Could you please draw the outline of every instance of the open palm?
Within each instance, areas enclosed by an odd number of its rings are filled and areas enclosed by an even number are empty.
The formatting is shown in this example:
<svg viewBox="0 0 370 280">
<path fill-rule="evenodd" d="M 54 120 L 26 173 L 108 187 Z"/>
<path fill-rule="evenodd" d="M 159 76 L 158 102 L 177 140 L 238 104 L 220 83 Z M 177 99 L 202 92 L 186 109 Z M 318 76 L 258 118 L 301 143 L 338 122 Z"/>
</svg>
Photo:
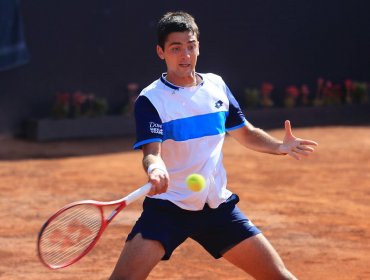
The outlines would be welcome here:
<svg viewBox="0 0 370 280">
<path fill-rule="evenodd" d="M 279 149 L 281 153 L 288 154 L 294 158 L 298 160 L 300 160 L 302 155 L 303 156 L 307 156 L 315 150 L 312 146 L 316 146 L 318 145 L 315 141 L 303 139 L 295 137 L 292 133 L 291 125 L 289 120 L 285 120 L 285 135 L 283 140 L 283 144 L 281 145 Z"/>
</svg>

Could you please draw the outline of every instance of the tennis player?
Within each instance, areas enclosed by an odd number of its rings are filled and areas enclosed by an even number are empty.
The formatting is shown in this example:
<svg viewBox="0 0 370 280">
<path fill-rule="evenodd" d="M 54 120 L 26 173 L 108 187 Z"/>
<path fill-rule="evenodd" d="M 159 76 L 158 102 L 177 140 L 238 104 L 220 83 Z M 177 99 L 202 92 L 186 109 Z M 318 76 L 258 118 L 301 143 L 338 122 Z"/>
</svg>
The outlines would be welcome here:
<svg viewBox="0 0 370 280">
<path fill-rule="evenodd" d="M 238 196 L 227 189 L 227 177 L 222 161 L 222 148 L 226 132 L 234 138 L 243 146 L 261 152 L 279 155 L 289 155 L 296 159 L 310 155 L 317 142 L 297 138 L 292 134 L 289 120 L 285 122 L 285 137 L 281 142 L 247 121 L 239 105 L 221 77 L 212 73 L 202 74 L 195 71 L 199 50 L 199 30 L 192 16 L 183 12 L 171 12 L 164 15 L 158 23 L 158 34 L 157 54 L 166 63 L 167 71 L 142 91 L 135 103 L 135 114 L 137 130 L 137 141 L 134 145 L 134 149 L 141 149 L 143 153 L 143 166 L 152 185 L 151 191 L 144 201 L 142 214 L 129 234 L 121 255 L 111 276 L 110 280 L 125 279 L 145 279 L 160 260 L 168 260 L 175 249 L 189 237 L 202 245 L 214 258 L 223 258 L 257 279 L 296 279 L 287 269 L 276 251 L 260 231 L 241 211 L 236 205 L 239 200 Z M 199 173 L 206 178 L 206 187 L 200 192 L 193 192 L 186 187 L 185 178 L 191 173 Z"/>
</svg>

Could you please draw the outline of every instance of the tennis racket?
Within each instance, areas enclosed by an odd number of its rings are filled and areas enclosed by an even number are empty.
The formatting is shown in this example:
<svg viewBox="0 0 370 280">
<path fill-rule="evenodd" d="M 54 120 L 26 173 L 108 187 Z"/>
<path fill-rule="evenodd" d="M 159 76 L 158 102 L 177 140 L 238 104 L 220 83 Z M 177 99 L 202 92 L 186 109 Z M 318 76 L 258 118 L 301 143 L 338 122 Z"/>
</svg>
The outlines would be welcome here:
<svg viewBox="0 0 370 280">
<path fill-rule="evenodd" d="M 121 199 L 109 202 L 102 202 L 91 200 L 84 200 L 75 202 L 67 205 L 60 209 L 47 220 L 42 227 L 39 233 L 37 243 L 38 254 L 40 259 L 43 264 L 52 269 L 59 269 L 73 264 L 79 260 L 84 256 L 92 249 L 99 239 L 108 225 L 119 212 L 128 205 L 139 198 L 147 194 L 152 184 L 148 183 Z M 118 205 L 105 219 L 104 214 L 104 208 Z"/>
</svg>

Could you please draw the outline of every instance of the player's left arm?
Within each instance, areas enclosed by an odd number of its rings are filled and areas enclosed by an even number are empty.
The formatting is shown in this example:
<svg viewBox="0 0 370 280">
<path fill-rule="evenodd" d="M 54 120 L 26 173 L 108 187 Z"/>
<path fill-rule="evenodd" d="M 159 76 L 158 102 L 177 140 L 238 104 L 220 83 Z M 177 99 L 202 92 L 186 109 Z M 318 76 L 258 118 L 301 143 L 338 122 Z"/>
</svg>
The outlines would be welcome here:
<svg viewBox="0 0 370 280">
<path fill-rule="evenodd" d="M 255 127 L 249 122 L 245 118 L 244 114 L 235 98 L 225 83 L 225 90 L 229 103 L 228 114 L 225 125 L 226 127 L 226 131 L 234 138 L 244 146 L 250 149 L 261 152 L 280 155 L 284 155 L 288 154 L 298 160 L 303 156 L 307 156 L 314 151 L 313 147 L 318 145 L 316 142 L 295 137 L 292 133 L 290 121 L 285 121 L 285 135 L 282 141 L 275 138 L 261 129 Z"/>
<path fill-rule="evenodd" d="M 250 149 L 261 152 L 280 155 L 285 155 L 287 154 L 298 160 L 303 156 L 308 156 L 314 151 L 313 147 L 318 145 L 315 141 L 303 139 L 293 136 L 291 126 L 288 119 L 285 123 L 285 135 L 282 141 L 275 138 L 266 132 L 261 129 L 254 127 L 250 122 L 245 122 L 245 125 L 236 129 L 227 131 L 228 133 L 240 143 L 244 146 Z"/>
</svg>

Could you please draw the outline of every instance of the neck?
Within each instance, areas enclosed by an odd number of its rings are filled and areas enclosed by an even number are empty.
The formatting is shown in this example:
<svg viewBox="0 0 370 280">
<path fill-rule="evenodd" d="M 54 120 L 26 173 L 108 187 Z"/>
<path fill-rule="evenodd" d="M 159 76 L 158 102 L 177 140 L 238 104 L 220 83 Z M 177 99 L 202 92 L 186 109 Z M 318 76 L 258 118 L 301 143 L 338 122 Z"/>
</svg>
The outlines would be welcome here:
<svg viewBox="0 0 370 280">
<path fill-rule="evenodd" d="M 170 74 L 167 74 L 166 79 L 169 82 L 177 86 L 186 87 L 190 87 L 195 86 L 199 84 L 201 80 L 199 76 L 194 72 L 190 76 L 184 77 L 174 77 Z"/>
</svg>

